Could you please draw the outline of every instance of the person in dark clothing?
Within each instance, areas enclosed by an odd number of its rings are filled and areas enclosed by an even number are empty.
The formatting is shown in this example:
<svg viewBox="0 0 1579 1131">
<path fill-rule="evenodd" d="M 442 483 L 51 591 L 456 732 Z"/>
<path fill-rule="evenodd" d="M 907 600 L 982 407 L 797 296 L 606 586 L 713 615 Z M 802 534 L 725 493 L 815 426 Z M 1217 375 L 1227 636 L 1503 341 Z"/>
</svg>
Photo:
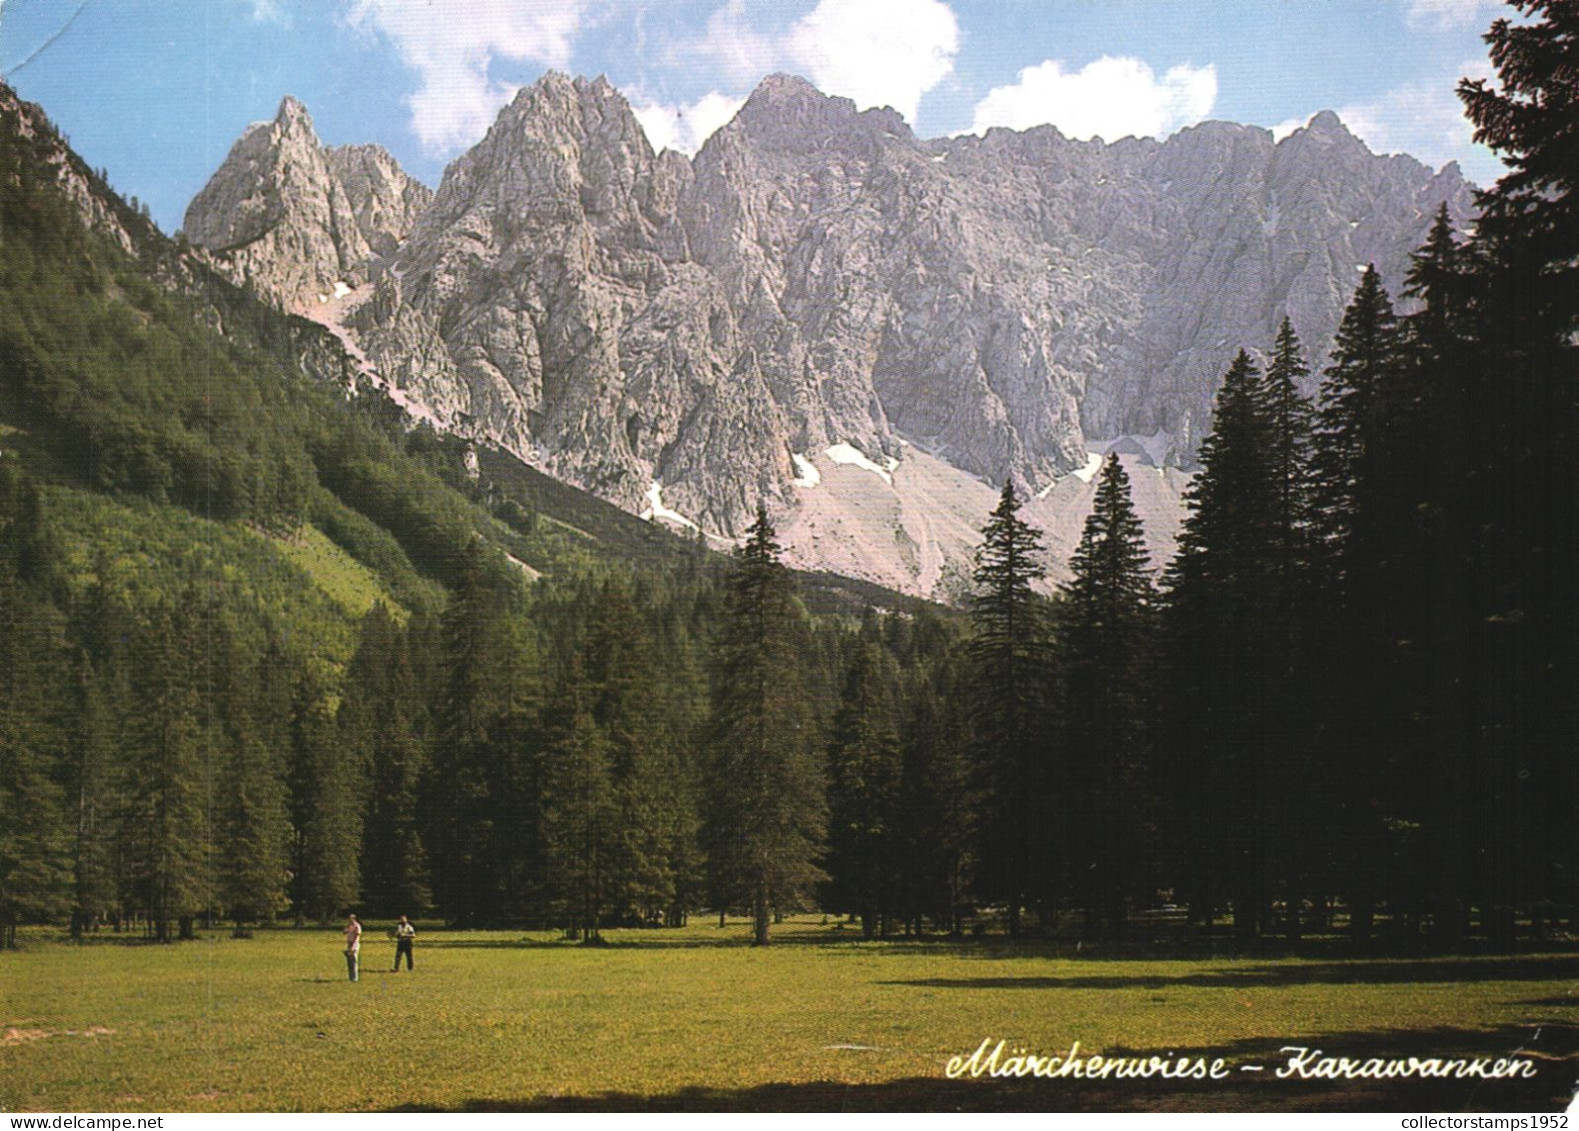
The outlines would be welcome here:
<svg viewBox="0 0 1579 1131">
<path fill-rule="evenodd" d="M 413 969 L 413 955 L 415 931 L 407 916 L 402 915 L 394 930 L 394 935 L 397 946 L 394 963 L 394 971 L 399 972 L 401 957 L 404 956 L 408 972 Z"/>
</svg>

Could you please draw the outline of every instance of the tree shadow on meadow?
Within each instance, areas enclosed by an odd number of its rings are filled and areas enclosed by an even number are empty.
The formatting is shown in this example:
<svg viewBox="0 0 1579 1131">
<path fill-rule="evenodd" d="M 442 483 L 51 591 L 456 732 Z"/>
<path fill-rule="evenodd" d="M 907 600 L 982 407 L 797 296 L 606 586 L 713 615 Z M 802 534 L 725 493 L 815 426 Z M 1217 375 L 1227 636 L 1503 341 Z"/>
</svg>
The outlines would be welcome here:
<svg viewBox="0 0 1579 1131">
<path fill-rule="evenodd" d="M 966 990 L 1133 989 L 1157 989 L 1175 986 L 1218 988 L 1306 985 L 1445 983 L 1505 981 L 1579 982 L 1579 956 L 1546 956 L 1487 958 L 1440 958 L 1409 960 L 1364 960 L 1270 963 L 1202 971 L 1179 975 L 1148 974 L 1126 975 L 1096 973 L 1106 962 L 1099 959 L 1082 962 L 1094 971 L 1068 976 L 981 976 L 896 979 L 878 984 Z M 1575 1005 L 1575 1000 L 1550 999 L 1557 1004 Z"/>
<path fill-rule="evenodd" d="M 582 950 L 592 953 L 610 951 L 692 949 L 714 949 L 750 946 L 750 937 L 709 939 L 656 937 L 633 940 L 610 940 L 590 945 L 569 938 L 471 939 L 461 938 L 427 939 L 419 945 L 426 949 Z"/>
<path fill-rule="evenodd" d="M 1256 1037 L 1211 1048 L 1170 1050 L 1174 1056 L 1225 1058 L 1234 1071 L 1221 1081 L 974 1079 L 915 1077 L 870 1084 L 831 1082 L 777 1083 L 741 1088 L 695 1086 L 657 1095 L 611 1092 L 575 1096 L 477 1097 L 451 1109 L 414 1105 L 392 1109 L 410 1112 L 772 1111 L 795 1112 L 1187 1111 L 1436 1112 L 1563 1111 L 1579 1083 L 1579 1025 L 1550 1021 L 1491 1030 L 1449 1028 L 1340 1032 L 1288 1042 L 1348 1058 L 1495 1058 L 1517 1055 L 1534 1063 L 1537 1075 L 1531 1079 L 1467 1079 L 1315 1080 L 1279 1079 L 1274 1074 L 1292 1054 L 1281 1051 L 1281 1042 Z M 1107 1055 L 1162 1055 L 1155 1050 L 1109 1049 Z M 1262 1072 L 1238 1071 L 1242 1064 L 1261 1064 Z"/>
</svg>

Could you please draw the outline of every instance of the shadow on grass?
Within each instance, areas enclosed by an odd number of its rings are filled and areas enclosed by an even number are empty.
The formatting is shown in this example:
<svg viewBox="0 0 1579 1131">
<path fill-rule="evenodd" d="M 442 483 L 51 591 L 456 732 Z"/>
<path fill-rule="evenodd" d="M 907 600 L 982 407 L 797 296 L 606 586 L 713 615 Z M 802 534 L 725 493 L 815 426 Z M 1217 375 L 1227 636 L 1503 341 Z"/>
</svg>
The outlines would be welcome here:
<svg viewBox="0 0 1579 1131">
<path fill-rule="evenodd" d="M 413 1105 L 393 1110 L 414 1112 L 593 1111 L 794 1111 L 798 1112 L 1045 1111 L 1428 1111 L 1447 1112 L 1504 1111 L 1554 1112 L 1565 1109 L 1579 1076 L 1579 1027 L 1562 1021 L 1484 1031 L 1446 1028 L 1428 1030 L 1343 1032 L 1286 1041 L 1246 1040 L 1208 1049 L 1148 1050 L 1106 1049 L 1109 1055 L 1173 1055 L 1225 1059 L 1236 1070 L 1221 1081 L 976 1079 L 950 1080 L 943 1077 L 914 1077 L 873 1084 L 777 1083 L 737 1089 L 697 1086 L 657 1095 L 611 1092 L 578 1096 L 478 1097 L 451 1109 Z M 1290 1055 L 1279 1050 L 1284 1042 L 1354 1059 L 1523 1057 L 1537 1066 L 1534 1079 L 1477 1079 L 1299 1080 L 1274 1077 Z M 1236 1071 L 1241 1064 L 1263 1064 L 1260 1073 Z"/>
<path fill-rule="evenodd" d="M 750 939 L 695 940 L 691 939 L 644 939 L 632 941 L 605 941 L 591 947 L 572 939 L 538 939 L 524 938 L 513 940 L 455 938 L 425 941 L 421 947 L 428 949 L 493 949 L 516 950 L 584 950 L 590 953 L 625 950 L 706 949 L 750 946 Z"/>
<path fill-rule="evenodd" d="M 666 936 L 658 931 L 633 937 L 607 938 L 590 948 L 578 940 L 563 938 L 523 938 L 513 939 L 482 938 L 472 939 L 457 931 L 456 937 L 430 938 L 420 943 L 422 947 L 437 949 L 585 949 L 590 951 L 748 948 L 753 944 L 750 932 L 732 928 L 720 932 L 714 937 Z M 821 931 L 775 933 L 771 946 L 783 947 L 836 949 L 862 941 L 858 935 L 852 938 L 831 938 Z M 926 953 L 948 953 L 942 945 L 935 947 L 917 946 Z M 898 944 L 873 941 L 872 946 L 886 950 Z"/>
<path fill-rule="evenodd" d="M 1212 988 L 1317 984 L 1387 984 L 1501 981 L 1579 981 L 1579 956 L 1508 957 L 1493 959 L 1356 960 L 1341 962 L 1289 962 L 1199 972 L 1180 976 L 1083 974 L 1065 977 L 1046 976 L 930 978 L 887 981 L 879 984 L 967 990 L 1130 989 L 1158 989 L 1170 986 L 1195 986 Z M 1551 1003 L 1573 1005 L 1575 1000 L 1550 999 Z M 1089 966 L 1100 969 L 1103 960 L 1091 960 Z"/>
</svg>

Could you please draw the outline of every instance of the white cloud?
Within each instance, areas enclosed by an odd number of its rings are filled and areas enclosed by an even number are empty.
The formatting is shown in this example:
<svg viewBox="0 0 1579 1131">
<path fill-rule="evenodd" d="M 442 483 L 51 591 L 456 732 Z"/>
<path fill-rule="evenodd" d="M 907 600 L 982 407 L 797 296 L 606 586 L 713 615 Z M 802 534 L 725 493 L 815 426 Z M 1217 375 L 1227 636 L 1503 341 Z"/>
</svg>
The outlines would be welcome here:
<svg viewBox="0 0 1579 1131">
<path fill-rule="evenodd" d="M 1502 0 L 1410 0 L 1406 18 L 1411 28 L 1443 31 L 1489 27 L 1493 14 L 1506 8 Z"/>
<path fill-rule="evenodd" d="M 1053 59 L 1021 70 L 1016 84 L 994 88 L 975 108 L 972 132 L 981 133 L 994 126 L 1022 129 L 1051 123 L 1067 136 L 1081 140 L 1099 136 L 1108 142 L 1128 136 L 1162 137 L 1206 118 L 1215 102 L 1217 87 L 1216 67 L 1174 66 L 1159 81 L 1147 63 L 1134 58 L 1105 56 L 1074 72 L 1065 71 L 1061 62 Z"/>
<path fill-rule="evenodd" d="M 567 69 L 582 16 L 581 0 L 532 0 L 526 4 L 498 0 L 356 0 L 347 18 L 352 27 L 380 31 L 394 46 L 403 62 L 419 74 L 419 89 L 407 98 L 413 131 L 427 151 L 439 156 L 478 140 L 516 89 L 490 76 L 490 65 L 495 57 Z"/>
<path fill-rule="evenodd" d="M 1303 118 L 1288 119 L 1272 127 L 1271 131 L 1276 142 L 1280 142 L 1295 131 L 1308 125 L 1311 115 Z"/>
<path fill-rule="evenodd" d="M 914 123 L 921 97 L 951 72 L 959 44 L 959 29 L 953 11 L 939 0 L 895 0 L 875 5 L 866 0 L 822 0 L 815 9 L 793 26 L 785 43 L 788 59 L 824 93 L 851 97 L 861 109 L 887 105 L 898 111 L 909 122 Z"/>
<path fill-rule="evenodd" d="M 1377 100 L 1340 107 L 1337 112 L 1346 125 L 1376 153 L 1407 153 L 1435 167 L 1456 160 L 1470 179 L 1486 187 L 1502 174 L 1504 168 L 1490 150 L 1473 142 L 1473 128 L 1451 82 L 1433 83 L 1408 83 L 1390 91 Z M 1457 71 L 1471 78 L 1492 78 L 1492 71 L 1485 59 L 1464 62 Z"/>
<path fill-rule="evenodd" d="M 850 97 L 862 109 L 889 105 L 914 124 L 921 98 L 951 72 L 959 46 L 959 26 L 951 8 L 940 0 L 823 0 L 778 37 L 759 33 L 748 20 L 744 0 L 728 0 L 711 14 L 702 39 L 676 48 L 677 59 L 706 60 L 722 83 L 738 90 L 753 86 L 771 72 L 785 71 L 804 76 L 825 93 Z"/>
<path fill-rule="evenodd" d="M 771 38 L 755 31 L 746 20 L 744 0 L 729 0 L 710 15 L 702 42 L 694 47 L 694 53 L 706 56 L 718 67 L 722 80 L 737 87 L 750 86 L 783 64 L 781 52 Z"/>
<path fill-rule="evenodd" d="M 687 105 L 675 106 L 631 98 L 633 112 L 643 128 L 654 150 L 672 149 L 689 155 L 695 153 L 711 134 L 731 120 L 743 104 L 744 99 L 732 97 L 714 91 Z"/>
<path fill-rule="evenodd" d="M 291 20 L 289 14 L 284 10 L 278 0 L 253 0 L 252 9 L 252 21 L 259 23 L 270 23 L 283 27 L 291 27 Z"/>
</svg>

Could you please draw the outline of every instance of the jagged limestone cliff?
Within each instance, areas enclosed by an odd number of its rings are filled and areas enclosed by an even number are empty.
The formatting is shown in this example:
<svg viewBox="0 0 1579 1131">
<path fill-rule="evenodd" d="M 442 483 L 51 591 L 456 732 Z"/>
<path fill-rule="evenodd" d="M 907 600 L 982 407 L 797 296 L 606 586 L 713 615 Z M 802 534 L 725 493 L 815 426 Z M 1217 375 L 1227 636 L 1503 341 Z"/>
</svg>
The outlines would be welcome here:
<svg viewBox="0 0 1579 1131">
<path fill-rule="evenodd" d="M 1169 549 L 1181 476 L 1206 429 L 1216 382 L 1235 350 L 1266 345 L 1286 312 L 1319 363 L 1363 264 L 1375 262 L 1395 288 L 1438 203 L 1467 215 L 1471 192 L 1452 165 L 1438 173 L 1407 157 L 1375 157 L 1329 113 L 1277 143 L 1267 130 L 1212 121 L 1159 141 L 1073 142 L 1051 128 L 924 141 L 890 110 L 862 112 L 792 76 L 771 76 L 693 159 L 653 151 L 625 100 L 609 83 L 550 74 L 520 92 L 480 143 L 454 162 L 430 201 L 380 151 L 324 150 L 295 100 L 243 137 L 187 214 L 187 234 L 258 291 L 336 326 L 396 394 L 444 427 L 497 441 L 540 467 L 636 511 L 683 517 L 718 535 L 738 533 L 761 498 L 786 510 L 792 550 L 810 565 L 836 557 L 807 524 L 816 513 L 857 540 L 866 575 L 929 592 L 961 568 L 961 538 L 926 539 L 967 519 L 937 476 L 893 474 L 908 457 L 993 485 L 1009 476 L 1054 500 L 1081 493 L 1056 486 L 1088 466 L 1089 452 L 1128 435 L 1145 438 L 1145 470 L 1170 487 L 1155 500 L 1153 547 Z M 896 518 L 878 530 L 836 498 L 840 481 L 891 491 Z"/>
</svg>

